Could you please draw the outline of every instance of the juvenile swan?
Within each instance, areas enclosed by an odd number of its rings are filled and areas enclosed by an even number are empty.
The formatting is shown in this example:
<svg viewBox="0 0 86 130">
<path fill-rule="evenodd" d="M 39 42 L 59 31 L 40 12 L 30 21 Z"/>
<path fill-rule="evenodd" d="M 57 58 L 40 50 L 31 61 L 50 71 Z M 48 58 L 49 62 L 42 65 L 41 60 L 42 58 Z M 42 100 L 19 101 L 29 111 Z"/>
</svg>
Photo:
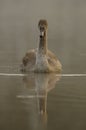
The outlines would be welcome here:
<svg viewBox="0 0 86 130">
<path fill-rule="evenodd" d="M 26 71 L 27 72 L 31 71 L 36 72 L 40 72 L 38 73 L 45 72 L 43 73 L 56 72 L 61 72 L 62 67 L 60 62 L 57 58 L 52 52 L 47 49 L 47 31 L 48 25 L 46 20 L 40 20 L 38 24 L 38 27 L 40 31 L 39 41 L 39 45 L 37 49 L 35 49 L 28 51 L 22 61 L 23 62 L 22 66 L 22 70 Z"/>
</svg>

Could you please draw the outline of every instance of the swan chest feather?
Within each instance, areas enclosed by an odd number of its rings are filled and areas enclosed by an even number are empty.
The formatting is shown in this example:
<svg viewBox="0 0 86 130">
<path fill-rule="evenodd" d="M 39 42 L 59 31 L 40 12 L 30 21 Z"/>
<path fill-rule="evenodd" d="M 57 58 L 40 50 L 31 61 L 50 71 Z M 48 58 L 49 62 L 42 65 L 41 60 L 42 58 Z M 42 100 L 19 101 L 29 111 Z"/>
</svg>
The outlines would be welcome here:
<svg viewBox="0 0 86 130">
<path fill-rule="evenodd" d="M 48 65 L 47 56 L 42 54 L 37 53 L 36 56 L 36 69 L 39 69 L 41 71 L 47 70 L 48 69 Z"/>
</svg>

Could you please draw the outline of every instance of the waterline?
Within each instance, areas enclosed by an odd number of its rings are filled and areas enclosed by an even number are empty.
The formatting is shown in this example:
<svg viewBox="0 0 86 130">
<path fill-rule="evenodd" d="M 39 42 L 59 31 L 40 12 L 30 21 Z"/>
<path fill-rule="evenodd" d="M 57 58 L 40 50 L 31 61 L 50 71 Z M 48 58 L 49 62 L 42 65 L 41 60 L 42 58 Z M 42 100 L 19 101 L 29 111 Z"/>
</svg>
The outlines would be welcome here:
<svg viewBox="0 0 86 130">
<path fill-rule="evenodd" d="M 18 73 L 20 74 L 12 73 L 0 73 L 0 76 L 11 76 L 16 77 L 16 76 L 20 77 L 27 76 L 30 74 L 28 73 L 29 74 L 24 74 Z M 86 74 L 56 74 L 56 76 L 69 77 L 86 77 Z"/>
</svg>

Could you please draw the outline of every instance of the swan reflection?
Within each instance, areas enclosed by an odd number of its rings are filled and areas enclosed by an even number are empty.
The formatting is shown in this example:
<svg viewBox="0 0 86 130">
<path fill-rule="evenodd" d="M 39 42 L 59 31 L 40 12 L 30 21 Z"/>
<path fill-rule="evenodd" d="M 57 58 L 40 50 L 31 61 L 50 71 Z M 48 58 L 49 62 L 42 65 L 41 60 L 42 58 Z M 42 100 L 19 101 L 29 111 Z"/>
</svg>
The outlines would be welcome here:
<svg viewBox="0 0 86 130">
<path fill-rule="evenodd" d="M 21 96 L 18 97 L 27 98 L 32 98 L 36 99 L 37 109 L 36 109 L 43 119 L 43 120 L 47 121 L 47 98 L 48 92 L 55 88 L 55 86 L 56 82 L 57 82 L 59 81 L 61 76 L 58 75 L 58 76 L 55 74 L 31 74 L 27 76 L 26 75 L 23 79 L 24 87 L 25 88 L 29 90 Z"/>
</svg>

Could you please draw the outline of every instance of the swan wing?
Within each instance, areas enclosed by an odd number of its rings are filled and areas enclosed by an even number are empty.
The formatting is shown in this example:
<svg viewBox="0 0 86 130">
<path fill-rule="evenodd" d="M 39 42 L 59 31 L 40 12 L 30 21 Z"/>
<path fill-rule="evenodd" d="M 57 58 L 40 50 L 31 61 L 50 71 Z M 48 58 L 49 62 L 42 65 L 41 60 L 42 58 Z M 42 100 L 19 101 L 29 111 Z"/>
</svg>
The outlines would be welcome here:
<svg viewBox="0 0 86 130">
<path fill-rule="evenodd" d="M 57 70 L 61 70 L 62 68 L 62 66 L 59 60 L 54 53 L 48 50 L 48 57 L 47 55 L 49 65 L 56 70 L 57 68 Z"/>
<path fill-rule="evenodd" d="M 34 49 L 29 51 L 25 54 L 25 55 L 22 61 L 25 67 L 27 64 L 31 64 L 29 65 L 34 64 L 35 64 L 36 60 L 36 50 Z"/>
</svg>

